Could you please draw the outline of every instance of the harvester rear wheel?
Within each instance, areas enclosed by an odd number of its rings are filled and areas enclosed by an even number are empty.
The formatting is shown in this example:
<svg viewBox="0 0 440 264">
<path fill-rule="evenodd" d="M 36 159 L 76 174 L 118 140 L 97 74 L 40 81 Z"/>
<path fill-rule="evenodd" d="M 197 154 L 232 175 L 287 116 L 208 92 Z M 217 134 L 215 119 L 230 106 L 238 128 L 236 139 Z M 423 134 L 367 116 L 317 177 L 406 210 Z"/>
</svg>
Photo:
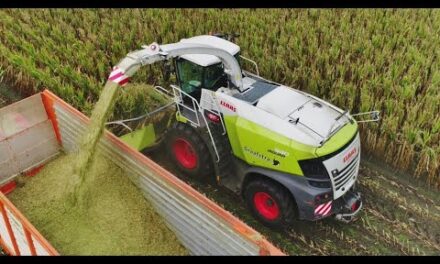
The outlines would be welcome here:
<svg viewBox="0 0 440 264">
<path fill-rule="evenodd" d="M 177 168 L 187 176 L 202 181 L 210 181 L 214 176 L 214 168 L 210 152 L 204 141 L 195 129 L 189 125 L 177 121 L 169 132 L 166 142 L 166 147 L 168 155 L 173 164 L 176 164 Z"/>
</svg>

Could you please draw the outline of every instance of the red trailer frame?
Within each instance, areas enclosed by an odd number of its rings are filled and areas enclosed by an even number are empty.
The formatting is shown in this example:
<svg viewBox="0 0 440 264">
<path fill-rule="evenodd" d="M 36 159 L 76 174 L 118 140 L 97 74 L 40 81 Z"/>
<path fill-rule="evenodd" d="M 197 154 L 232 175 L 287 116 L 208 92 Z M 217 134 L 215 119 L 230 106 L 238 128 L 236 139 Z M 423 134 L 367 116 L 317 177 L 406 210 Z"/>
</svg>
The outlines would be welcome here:
<svg viewBox="0 0 440 264">
<path fill-rule="evenodd" d="M 118 137 L 105 130 L 104 136 L 105 140 L 124 155 L 135 161 L 145 167 L 160 180 L 160 184 L 165 185 L 180 195 L 183 195 L 210 217 L 210 219 L 216 219 L 228 233 L 225 239 L 232 239 L 231 236 L 236 236 L 241 238 L 240 243 L 244 241 L 258 250 L 254 254 L 263 255 L 283 255 L 285 254 L 269 242 L 260 234 L 214 202 L 203 195 L 159 165 L 138 151 L 121 141 Z M 9 242 L 6 237 L 0 237 L 0 246 L 10 255 L 23 255 L 22 248 L 27 246 L 29 255 L 38 255 L 46 253 L 48 255 L 58 255 L 58 253 L 50 244 L 12 203 L 7 198 L 4 194 L 0 193 L 0 208 L 1 214 L 5 220 L 5 225 L 9 235 Z M 41 93 L 42 101 L 47 114 L 47 118 L 51 121 L 56 139 L 61 147 L 65 143 L 60 128 L 59 118 L 57 115 L 56 107 L 70 116 L 75 117 L 78 121 L 85 125 L 89 122 L 89 118 L 48 90 Z M 13 180 L 0 187 L 0 190 L 6 193 L 12 191 L 15 187 L 15 181 Z M 24 246 L 19 244 L 16 238 L 20 236 L 24 236 L 27 242 Z M 26 172 L 29 174 L 37 173 L 41 166 L 37 166 Z M 12 225 L 17 222 L 23 226 L 22 231 Z M 183 232 L 178 226 L 173 230 L 176 232 Z M 223 238 L 211 237 L 214 242 L 216 238 L 220 240 Z M 193 242 L 186 243 L 191 247 Z M 199 247 L 204 245 L 194 245 L 195 248 Z M 202 235 L 209 236 L 209 230 L 208 233 Z M 182 238 L 187 237 L 183 233 Z"/>
</svg>

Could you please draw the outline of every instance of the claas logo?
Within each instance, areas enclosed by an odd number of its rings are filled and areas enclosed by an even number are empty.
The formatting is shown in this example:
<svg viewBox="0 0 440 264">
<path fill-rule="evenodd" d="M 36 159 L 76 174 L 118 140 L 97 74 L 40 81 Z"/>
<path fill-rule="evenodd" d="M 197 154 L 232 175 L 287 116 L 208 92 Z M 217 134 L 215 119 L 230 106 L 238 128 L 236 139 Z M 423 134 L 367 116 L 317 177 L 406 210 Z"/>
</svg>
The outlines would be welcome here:
<svg viewBox="0 0 440 264">
<path fill-rule="evenodd" d="M 234 112 L 236 112 L 236 107 L 229 103 L 222 101 L 219 103 L 224 107 L 229 109 Z"/>
<path fill-rule="evenodd" d="M 344 156 L 343 161 L 345 163 L 356 154 L 357 150 L 356 148 L 353 148 L 351 151 Z"/>
</svg>

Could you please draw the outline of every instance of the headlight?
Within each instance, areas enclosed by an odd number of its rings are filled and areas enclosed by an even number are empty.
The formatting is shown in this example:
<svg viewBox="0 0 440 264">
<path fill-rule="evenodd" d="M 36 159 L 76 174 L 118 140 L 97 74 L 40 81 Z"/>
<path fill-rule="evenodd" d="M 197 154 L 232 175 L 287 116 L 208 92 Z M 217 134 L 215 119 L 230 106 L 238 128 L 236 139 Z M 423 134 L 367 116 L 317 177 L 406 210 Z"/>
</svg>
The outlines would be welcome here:
<svg viewBox="0 0 440 264">
<path fill-rule="evenodd" d="M 325 180 L 330 179 L 327 171 L 323 163 L 320 158 L 316 158 L 316 159 L 303 160 L 299 161 L 298 162 L 305 177 L 309 178 Z"/>
<path fill-rule="evenodd" d="M 316 158 L 316 159 L 305 160 L 299 161 L 299 164 L 302 170 L 304 175 L 307 179 L 310 185 L 317 188 L 331 188 L 331 184 L 329 176 L 327 171 L 320 158 Z"/>
</svg>

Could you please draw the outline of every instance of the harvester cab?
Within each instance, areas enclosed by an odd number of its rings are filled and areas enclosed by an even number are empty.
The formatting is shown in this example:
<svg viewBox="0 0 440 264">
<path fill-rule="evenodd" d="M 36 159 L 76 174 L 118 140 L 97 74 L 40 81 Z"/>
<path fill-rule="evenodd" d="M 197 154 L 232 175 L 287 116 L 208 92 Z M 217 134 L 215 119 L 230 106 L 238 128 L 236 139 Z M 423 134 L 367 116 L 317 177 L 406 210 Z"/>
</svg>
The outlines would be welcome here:
<svg viewBox="0 0 440 264">
<path fill-rule="evenodd" d="M 177 43 L 162 45 L 155 43 L 128 54 L 114 69 L 109 79 L 122 85 L 142 66 L 159 61 L 173 61 L 177 82 L 168 89 L 156 85 L 157 91 L 168 95 L 174 107 L 176 111 L 176 117 L 169 127 L 164 144 L 171 160 L 185 176 L 216 183 L 242 197 L 255 217 L 269 227 L 279 228 L 290 224 L 294 219 L 317 220 L 332 216 L 347 223 L 357 218 L 362 206 L 360 195 L 355 189 L 360 163 L 360 142 L 358 123 L 350 113 L 310 94 L 267 80 L 259 75 L 258 66 L 254 61 L 240 55 L 240 47 L 221 36 L 204 35 L 181 40 Z M 367 115 L 373 117 L 359 122 L 378 121 L 378 111 L 356 114 L 360 117 Z M 240 69 L 243 62 L 251 63 L 255 68 L 254 73 Z"/>
</svg>

